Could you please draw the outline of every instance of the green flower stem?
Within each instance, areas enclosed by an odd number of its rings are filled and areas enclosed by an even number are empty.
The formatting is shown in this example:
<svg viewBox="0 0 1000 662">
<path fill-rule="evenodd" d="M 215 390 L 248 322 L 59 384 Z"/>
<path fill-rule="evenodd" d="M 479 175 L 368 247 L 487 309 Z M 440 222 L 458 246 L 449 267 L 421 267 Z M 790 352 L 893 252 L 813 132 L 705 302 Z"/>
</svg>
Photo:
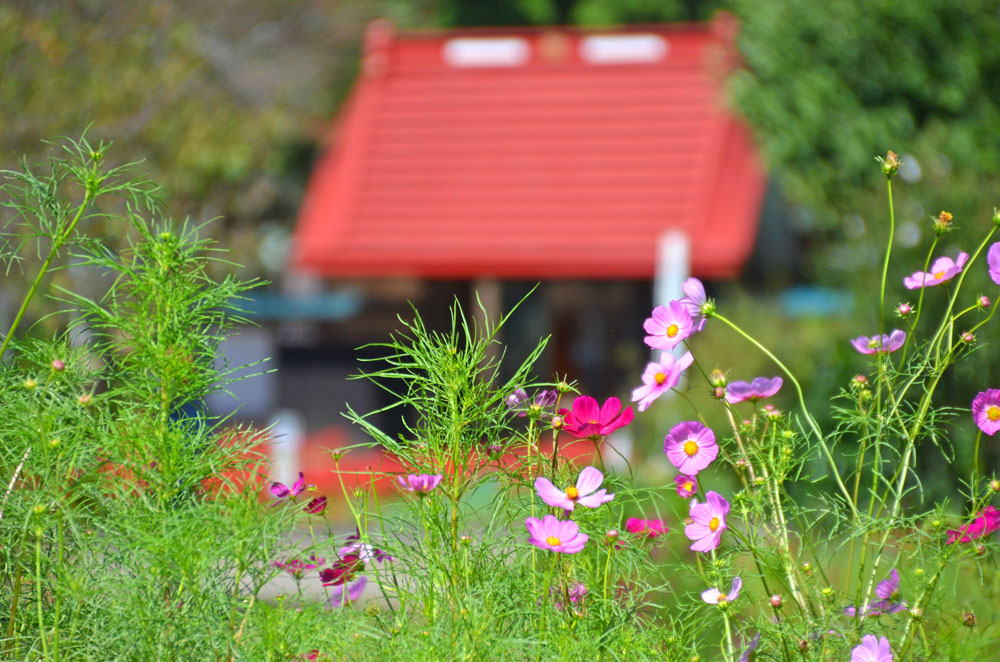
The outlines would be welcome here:
<svg viewBox="0 0 1000 662">
<path fill-rule="evenodd" d="M 889 209 L 889 233 L 883 265 L 881 278 L 880 295 L 879 330 L 880 337 L 885 333 L 885 293 L 888 269 L 893 245 L 895 224 L 894 215 L 894 208 L 892 194 L 891 178 L 886 178 Z"/>
<path fill-rule="evenodd" d="M 83 213 L 93 200 L 96 192 L 93 186 L 87 186 L 85 197 L 77 209 L 72 220 L 63 232 L 54 237 L 48 254 L 40 268 L 33 282 L 24 298 L 18 311 L 0 346 L 0 359 L 1 361 L 14 334 L 18 327 L 34 295 L 48 271 L 55 257 L 65 242 L 69 237 L 82 217 Z"/>
<path fill-rule="evenodd" d="M 977 429 L 974 451 L 974 466 L 972 486 L 973 493 L 978 490 L 978 487 L 980 479 L 980 468 L 979 464 L 980 450 L 980 444 L 982 436 L 982 429 Z"/>
<path fill-rule="evenodd" d="M 718 319 L 754 345 L 769 358 L 782 370 L 792 383 L 796 391 L 802 413 L 811 430 L 816 437 L 829 464 L 838 487 L 851 509 L 852 515 L 857 516 L 857 508 L 851 500 L 851 495 L 843 481 L 832 454 L 819 427 L 805 405 L 804 394 L 798 381 L 786 366 L 769 350 L 735 324 L 720 314 L 716 313 L 712 317 Z"/>
<path fill-rule="evenodd" d="M 40 641 L 42 649 L 42 659 L 48 659 L 48 649 L 44 626 L 42 589 L 41 562 L 41 530 L 35 530 L 35 578 L 38 624 Z"/>
</svg>

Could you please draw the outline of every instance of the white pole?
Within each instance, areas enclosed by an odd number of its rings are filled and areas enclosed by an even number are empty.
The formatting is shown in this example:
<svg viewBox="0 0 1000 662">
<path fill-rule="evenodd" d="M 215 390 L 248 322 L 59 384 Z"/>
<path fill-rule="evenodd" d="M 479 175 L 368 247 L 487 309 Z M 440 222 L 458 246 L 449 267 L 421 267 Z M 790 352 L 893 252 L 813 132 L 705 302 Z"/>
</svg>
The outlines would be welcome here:
<svg viewBox="0 0 1000 662">
<path fill-rule="evenodd" d="M 686 234 L 676 230 L 666 230 L 657 238 L 657 245 L 653 289 L 653 307 L 660 305 L 668 305 L 670 301 L 683 297 L 682 285 L 690 275 L 690 243 Z M 673 352 L 675 356 L 680 356 L 686 350 L 679 344 Z M 653 350 L 654 361 L 659 359 L 659 350 Z"/>
</svg>

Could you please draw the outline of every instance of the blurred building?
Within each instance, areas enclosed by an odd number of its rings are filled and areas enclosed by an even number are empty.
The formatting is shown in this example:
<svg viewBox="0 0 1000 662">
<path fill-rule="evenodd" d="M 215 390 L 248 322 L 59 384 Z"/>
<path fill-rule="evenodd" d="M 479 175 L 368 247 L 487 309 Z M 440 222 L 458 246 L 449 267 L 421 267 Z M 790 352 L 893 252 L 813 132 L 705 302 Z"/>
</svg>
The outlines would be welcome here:
<svg viewBox="0 0 1000 662">
<path fill-rule="evenodd" d="M 536 283 L 542 283 L 504 331 L 512 360 L 520 360 L 540 335 L 553 334 L 540 374 L 568 375 L 596 397 L 624 396 L 648 355 L 642 343 L 642 323 L 656 299 L 670 298 L 689 273 L 710 280 L 736 277 L 753 250 L 766 180 L 744 126 L 725 106 L 722 83 L 736 62 L 733 20 L 724 18 L 705 24 L 641 26 L 599 31 L 559 28 L 397 33 L 383 21 L 368 29 L 360 77 L 337 119 L 310 183 L 293 240 L 291 270 L 283 298 L 328 302 L 314 313 L 279 320 L 280 403 L 301 411 L 308 431 L 329 446 L 346 437 L 337 414 L 348 400 L 361 412 L 384 404 L 375 387 L 344 379 L 357 366 L 354 348 L 387 338 L 412 300 L 430 324 L 445 322 L 449 302 L 456 296 L 471 310 L 475 293 L 495 316 L 507 310 Z"/>
</svg>

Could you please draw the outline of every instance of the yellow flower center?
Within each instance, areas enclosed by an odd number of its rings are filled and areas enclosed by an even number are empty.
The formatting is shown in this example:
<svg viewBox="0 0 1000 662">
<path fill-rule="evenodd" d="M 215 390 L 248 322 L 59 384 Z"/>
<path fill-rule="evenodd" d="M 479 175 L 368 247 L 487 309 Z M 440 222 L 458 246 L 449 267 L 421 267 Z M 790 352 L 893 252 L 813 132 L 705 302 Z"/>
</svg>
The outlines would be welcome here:
<svg viewBox="0 0 1000 662">
<path fill-rule="evenodd" d="M 683 448 L 684 452 L 689 456 L 695 456 L 698 452 L 698 446 L 696 442 L 692 440 L 689 440 L 684 443 Z"/>
<path fill-rule="evenodd" d="M 589 426 L 590 425 L 598 425 L 599 423 L 600 422 L 595 419 L 592 419 L 588 421 Z"/>
<path fill-rule="evenodd" d="M 671 338 L 675 337 L 679 332 L 679 328 L 677 324 L 672 324 L 666 328 L 666 335 Z"/>
<path fill-rule="evenodd" d="M 549 536 L 546 540 L 547 544 L 553 547 L 561 546 L 561 539 L 557 537 L 553 536 Z"/>
<path fill-rule="evenodd" d="M 567 498 L 574 500 L 578 498 L 579 494 L 578 490 L 575 486 L 571 486 L 565 489 L 565 493 Z"/>
<path fill-rule="evenodd" d="M 717 531 L 721 524 L 721 520 L 717 517 L 713 517 L 709 522 L 708 527 L 713 533 Z"/>
<path fill-rule="evenodd" d="M 720 593 L 717 600 L 720 605 L 726 603 L 728 599 L 726 594 L 724 593 Z"/>
<path fill-rule="evenodd" d="M 934 279 L 941 279 L 945 276 L 945 272 L 943 271 L 938 271 L 933 274 Z"/>
<path fill-rule="evenodd" d="M 1000 408 L 996 405 L 990 405 L 986 411 L 986 415 L 989 420 L 995 422 L 1000 420 Z"/>
<path fill-rule="evenodd" d="M 654 378 L 656 385 L 660 385 L 664 384 L 667 378 L 666 374 L 662 372 L 657 372 Z"/>
<path fill-rule="evenodd" d="M 686 491 L 692 491 L 693 487 L 693 483 L 690 481 L 688 481 L 683 484 L 683 489 Z"/>
</svg>

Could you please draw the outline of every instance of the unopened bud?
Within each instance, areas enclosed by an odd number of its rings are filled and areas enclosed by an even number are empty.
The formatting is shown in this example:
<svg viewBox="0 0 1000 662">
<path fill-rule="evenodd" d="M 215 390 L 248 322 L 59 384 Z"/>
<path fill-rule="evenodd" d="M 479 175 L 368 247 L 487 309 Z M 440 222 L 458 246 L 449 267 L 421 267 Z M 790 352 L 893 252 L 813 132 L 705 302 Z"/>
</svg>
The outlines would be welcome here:
<svg viewBox="0 0 1000 662">
<path fill-rule="evenodd" d="M 23 385 L 26 389 L 31 390 L 36 388 L 37 384 L 36 380 L 30 378 L 23 381 Z"/>
<path fill-rule="evenodd" d="M 812 566 L 810 562 L 806 561 L 801 564 L 802 571 L 806 576 L 810 576 L 812 570 Z"/>
<path fill-rule="evenodd" d="M 702 315 L 706 318 L 710 318 L 714 316 L 716 311 L 716 308 L 714 299 L 708 299 L 703 303 L 702 303 L 699 309 Z"/>
<path fill-rule="evenodd" d="M 891 149 L 887 154 L 885 158 L 880 157 L 876 157 L 876 160 L 880 163 L 883 174 L 884 174 L 890 179 L 894 176 L 900 167 L 901 163 L 898 157 Z"/>
<path fill-rule="evenodd" d="M 904 318 L 909 316 L 913 314 L 913 306 L 909 303 L 900 303 L 897 307 L 897 315 Z"/>
<path fill-rule="evenodd" d="M 975 549 L 977 556 L 983 556 L 985 555 L 987 550 L 985 545 L 981 543 L 977 545 Z"/>
<path fill-rule="evenodd" d="M 560 393 L 566 393 L 572 390 L 568 383 L 564 381 L 560 381 L 556 386 L 557 391 Z"/>
<path fill-rule="evenodd" d="M 974 613 L 970 611 L 965 611 L 961 617 L 963 625 L 969 628 L 974 628 L 977 624 L 977 619 Z"/>
<path fill-rule="evenodd" d="M 915 576 L 920 577 L 921 577 L 925 574 L 925 570 L 921 567 L 918 567 L 913 570 Z"/>
<path fill-rule="evenodd" d="M 727 383 L 727 379 L 725 373 L 718 369 L 715 369 L 710 373 L 709 380 L 713 387 L 724 387 Z"/>
<path fill-rule="evenodd" d="M 470 545 L 471 543 L 471 538 L 468 534 L 464 534 L 459 537 L 460 542 L 464 545 Z"/>
<path fill-rule="evenodd" d="M 613 529 L 607 531 L 605 535 L 606 539 L 610 542 L 613 542 L 619 539 L 620 534 L 618 530 Z"/>
<path fill-rule="evenodd" d="M 64 370 L 66 366 L 65 362 L 61 359 L 56 358 L 51 362 L 51 366 L 54 371 L 60 372 Z"/>
<path fill-rule="evenodd" d="M 726 396 L 726 389 L 723 387 L 715 387 L 713 393 L 713 397 L 718 400 L 723 400 Z"/>
<path fill-rule="evenodd" d="M 52 448 L 57 448 L 60 444 L 60 439 L 58 438 L 52 438 L 48 443 L 48 445 Z"/>
<path fill-rule="evenodd" d="M 917 606 L 913 606 L 909 611 L 911 616 L 914 620 L 918 620 L 922 618 L 923 614 L 923 610 Z"/>
<path fill-rule="evenodd" d="M 1000 226 L 1000 211 L 996 208 L 994 208 L 993 218 L 992 218 L 994 225 Z"/>
<path fill-rule="evenodd" d="M 40 515 L 43 514 L 46 510 L 46 506 L 43 504 L 37 504 L 33 507 L 33 511 L 36 515 Z"/>
<path fill-rule="evenodd" d="M 868 381 L 866 376 L 862 374 L 857 374 L 852 381 L 852 386 L 856 388 L 865 387 Z"/>
<path fill-rule="evenodd" d="M 755 484 L 759 486 L 760 486 L 764 485 L 766 481 L 764 477 L 762 476 L 756 476 L 754 480 Z"/>
<path fill-rule="evenodd" d="M 985 309 L 990 307 L 991 301 L 988 296 L 982 295 L 977 298 L 977 305 L 980 307 Z"/>
<path fill-rule="evenodd" d="M 769 602 L 773 608 L 781 608 L 783 603 L 781 596 L 777 594 L 775 594 L 770 597 Z"/>
<path fill-rule="evenodd" d="M 741 470 L 745 470 L 749 464 L 745 458 L 739 458 L 735 464 L 737 469 Z"/>
<path fill-rule="evenodd" d="M 934 220 L 933 223 L 934 230 L 939 236 L 953 229 L 952 224 L 953 217 L 951 213 L 943 210 Z"/>
<path fill-rule="evenodd" d="M 989 484 L 989 488 L 993 493 L 1000 492 L 1000 480 L 993 479 Z"/>
<path fill-rule="evenodd" d="M 775 406 L 771 404 L 767 404 L 764 408 L 764 412 L 765 416 L 768 420 L 775 421 L 779 420 L 782 416 L 782 412 L 775 407 Z"/>
<path fill-rule="evenodd" d="M 558 430 L 562 428 L 564 424 L 564 420 L 562 416 L 557 415 L 552 417 L 551 422 L 551 426 L 554 430 Z"/>
<path fill-rule="evenodd" d="M 974 343 L 976 339 L 974 334 L 970 331 L 965 331 L 961 336 L 961 340 L 965 343 L 970 344 Z"/>
<path fill-rule="evenodd" d="M 800 639 L 797 646 L 800 652 L 805 653 L 809 650 L 810 646 L 809 641 L 805 639 Z"/>
<path fill-rule="evenodd" d="M 827 598 L 828 598 L 832 597 L 834 592 L 832 588 L 832 587 L 827 586 L 829 587 L 824 587 L 821 591 L 822 595 Z"/>
<path fill-rule="evenodd" d="M 92 401 L 92 395 L 84 393 L 78 396 L 77 399 L 78 403 L 83 406 L 89 406 Z"/>
</svg>

